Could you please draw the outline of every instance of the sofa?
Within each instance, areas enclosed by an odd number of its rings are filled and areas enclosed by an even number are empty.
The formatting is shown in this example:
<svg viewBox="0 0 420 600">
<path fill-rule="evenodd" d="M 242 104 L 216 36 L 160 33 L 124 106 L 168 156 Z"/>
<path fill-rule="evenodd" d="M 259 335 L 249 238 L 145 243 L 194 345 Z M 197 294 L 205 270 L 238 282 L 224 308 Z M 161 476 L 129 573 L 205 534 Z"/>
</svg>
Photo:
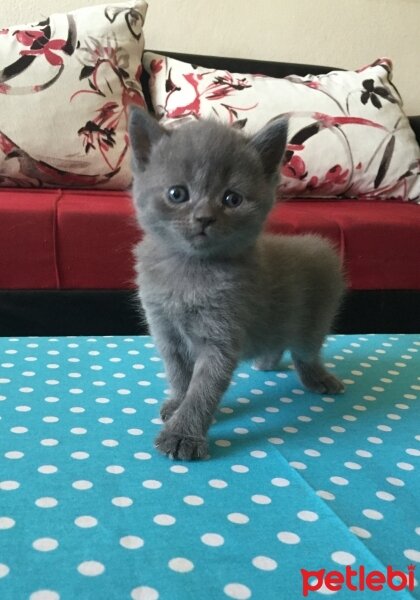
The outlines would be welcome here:
<svg viewBox="0 0 420 600">
<path fill-rule="evenodd" d="M 146 333 L 147 326 L 138 307 L 132 251 L 133 245 L 141 239 L 141 233 L 136 224 L 129 191 L 68 188 L 46 189 L 0 188 L 0 336 L 45 335 L 122 335 Z M 267 222 L 267 230 L 276 234 L 320 233 L 334 242 L 342 258 L 348 281 L 348 293 L 334 327 L 337 333 L 420 332 L 420 206 L 415 203 L 371 201 L 344 199 L 337 200 L 290 198 L 274 205 Z M 237 72 L 260 73 L 279 78 L 289 75 L 323 74 L 331 71 L 330 67 L 206 56 L 196 56 L 164 52 L 168 56 L 210 68 L 222 68 Z M 150 111 L 149 78 L 145 70 L 142 75 L 142 85 Z M 412 116 L 409 121 L 420 144 L 420 117 Z"/>
</svg>

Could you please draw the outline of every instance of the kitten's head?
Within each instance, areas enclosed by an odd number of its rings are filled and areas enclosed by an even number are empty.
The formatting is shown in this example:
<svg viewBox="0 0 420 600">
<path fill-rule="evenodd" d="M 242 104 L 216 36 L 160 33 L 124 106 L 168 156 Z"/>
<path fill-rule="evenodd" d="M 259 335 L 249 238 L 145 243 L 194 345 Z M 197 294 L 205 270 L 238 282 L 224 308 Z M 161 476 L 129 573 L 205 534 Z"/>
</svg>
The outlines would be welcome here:
<svg viewBox="0 0 420 600">
<path fill-rule="evenodd" d="M 203 256 L 230 256 L 241 252 L 253 243 L 260 232 L 267 215 L 273 204 L 278 177 L 278 168 L 285 149 L 287 132 L 287 121 L 279 119 L 270 123 L 250 139 L 233 129 L 213 121 L 202 121 L 192 122 L 171 130 L 164 129 L 146 111 L 132 107 L 129 130 L 132 150 L 134 183 L 133 193 L 141 226 L 147 232 L 159 237 L 161 242 L 174 251 Z"/>
</svg>

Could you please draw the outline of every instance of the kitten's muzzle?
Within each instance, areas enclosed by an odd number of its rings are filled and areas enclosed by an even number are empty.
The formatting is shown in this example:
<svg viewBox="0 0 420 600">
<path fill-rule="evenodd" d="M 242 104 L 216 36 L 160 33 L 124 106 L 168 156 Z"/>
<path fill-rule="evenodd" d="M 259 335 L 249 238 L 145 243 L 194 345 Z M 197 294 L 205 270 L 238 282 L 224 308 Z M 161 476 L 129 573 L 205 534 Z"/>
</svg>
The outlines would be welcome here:
<svg viewBox="0 0 420 600">
<path fill-rule="evenodd" d="M 194 221 L 198 222 L 201 227 L 201 231 L 197 232 L 200 234 L 204 234 L 209 225 L 213 224 L 216 220 L 214 217 L 208 216 L 196 216 Z"/>
</svg>

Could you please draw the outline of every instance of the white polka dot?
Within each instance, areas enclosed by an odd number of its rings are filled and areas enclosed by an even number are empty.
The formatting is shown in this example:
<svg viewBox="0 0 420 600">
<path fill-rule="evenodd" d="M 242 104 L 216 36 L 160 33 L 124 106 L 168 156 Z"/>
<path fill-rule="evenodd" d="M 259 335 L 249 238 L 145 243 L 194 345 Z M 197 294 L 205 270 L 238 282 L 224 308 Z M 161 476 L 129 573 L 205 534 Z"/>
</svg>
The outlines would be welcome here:
<svg viewBox="0 0 420 600">
<path fill-rule="evenodd" d="M 231 468 L 232 471 L 237 473 L 241 473 L 241 474 L 249 472 L 249 468 L 248 467 L 244 465 L 236 464 L 237 465 L 232 465 Z"/>
<path fill-rule="evenodd" d="M 34 541 L 32 545 L 34 549 L 38 550 L 39 551 L 46 552 L 54 550 L 59 546 L 58 541 L 52 538 L 44 537 L 46 538 L 40 538 Z"/>
<path fill-rule="evenodd" d="M 249 430 L 245 428 L 240 427 L 234 428 L 233 432 L 234 431 L 237 434 L 241 435 L 245 435 L 245 434 L 249 433 Z"/>
<path fill-rule="evenodd" d="M 215 533 L 207 533 L 201 536 L 201 541 L 206 545 L 214 547 L 220 546 L 224 544 L 224 540 L 223 536 L 220 535 Z"/>
<path fill-rule="evenodd" d="M 5 530 L 14 527 L 15 523 L 16 523 L 14 519 L 7 517 L 0 517 L 0 530 Z"/>
<path fill-rule="evenodd" d="M 133 500 L 128 497 L 123 496 L 119 497 L 115 497 L 111 499 L 112 504 L 118 507 L 128 507 L 132 505 L 133 504 Z"/>
<path fill-rule="evenodd" d="M 110 465 L 106 467 L 106 471 L 111 474 L 121 474 L 126 471 L 125 470 L 124 467 L 123 467 L 119 465 Z"/>
<path fill-rule="evenodd" d="M 228 520 L 233 523 L 238 524 L 245 524 L 249 522 L 249 517 L 246 515 L 242 513 L 234 512 L 236 513 L 229 513 L 227 516 Z"/>
<path fill-rule="evenodd" d="M 80 490 L 87 490 L 92 488 L 94 484 L 90 481 L 86 480 L 77 480 L 72 483 L 72 487 L 75 489 Z"/>
<path fill-rule="evenodd" d="M 8 575 L 10 571 L 10 569 L 6 564 L 2 563 L 0 563 L 0 578 L 2 578 Z"/>
<path fill-rule="evenodd" d="M 289 465 L 295 469 L 299 470 L 303 470 L 307 469 L 307 465 L 305 463 L 298 461 L 293 461 L 289 462 Z"/>
<path fill-rule="evenodd" d="M 337 433 L 342 433 L 346 432 L 346 429 L 340 426 L 333 426 L 332 425 L 331 430 Z"/>
<path fill-rule="evenodd" d="M 420 562 L 420 551 L 413 549 L 408 549 L 404 550 L 404 555 L 408 560 L 416 562 Z"/>
<path fill-rule="evenodd" d="M 383 442 L 384 441 L 380 438 L 373 436 L 371 436 L 367 438 L 368 441 L 373 444 L 382 444 Z"/>
<path fill-rule="evenodd" d="M 199 506 L 205 503 L 202 497 L 194 495 L 188 495 L 183 498 L 184 502 L 189 505 L 194 506 Z"/>
<path fill-rule="evenodd" d="M 344 465 L 345 467 L 352 470 L 359 470 L 362 468 L 361 465 L 355 462 L 349 461 L 348 461 L 344 463 Z"/>
<path fill-rule="evenodd" d="M 137 536 L 125 536 L 120 538 L 120 545 L 127 549 L 137 549 L 143 547 L 144 543 L 143 539 Z"/>
<path fill-rule="evenodd" d="M 271 571 L 276 569 L 278 565 L 276 561 L 268 557 L 264 556 L 257 556 L 252 559 L 252 564 L 257 568 L 264 571 Z"/>
<path fill-rule="evenodd" d="M 122 412 L 125 414 L 135 414 L 137 412 L 135 408 L 130 407 L 126 407 L 122 409 Z"/>
<path fill-rule="evenodd" d="M 50 438 L 46 438 L 48 439 L 42 439 L 40 443 L 41 443 L 41 445 L 49 447 L 55 446 L 59 444 L 59 441 L 56 439 Z"/>
<path fill-rule="evenodd" d="M 334 442 L 334 440 L 332 438 L 323 436 L 317 439 L 322 443 L 327 444 L 333 444 Z"/>
<path fill-rule="evenodd" d="M 19 405 L 21 406 L 16 406 L 15 410 L 19 412 L 29 412 L 32 410 L 30 406 L 24 405 Z M 45 421 L 46 418 L 42 419 Z"/>
<path fill-rule="evenodd" d="M 102 574 L 105 570 L 105 566 L 101 562 L 95 561 L 84 561 L 78 565 L 77 569 L 80 574 L 86 576 L 97 576 Z"/>
<path fill-rule="evenodd" d="M 169 526 L 173 525 L 176 521 L 176 519 L 172 516 L 168 514 L 157 514 L 153 519 L 154 522 L 159 525 L 164 526 Z"/>
<path fill-rule="evenodd" d="M 131 592 L 131 600 L 158 600 L 159 594 L 156 589 L 146 586 L 139 586 L 141 587 L 134 588 Z"/>
<path fill-rule="evenodd" d="M 250 392 L 251 394 L 256 395 L 262 395 L 264 393 L 263 390 L 259 389 L 251 389 Z"/>
<path fill-rule="evenodd" d="M 72 453 L 71 454 L 71 458 L 75 459 L 76 460 L 84 460 L 89 458 L 89 453 L 82 451 L 77 451 Z"/>
<path fill-rule="evenodd" d="M 87 429 L 79 427 L 75 427 L 70 430 L 71 433 L 75 435 L 83 435 L 87 433 Z"/>
<path fill-rule="evenodd" d="M 296 534 L 292 532 L 284 531 L 277 533 L 277 537 L 282 543 L 289 544 L 298 544 L 300 541 L 300 537 Z"/>
<path fill-rule="evenodd" d="M 161 486 L 162 488 L 162 483 L 160 481 L 156 480 L 146 480 L 142 482 L 143 487 L 147 488 L 148 489 L 159 489 Z"/>
<path fill-rule="evenodd" d="M 119 445 L 119 443 L 117 440 L 109 439 L 104 439 L 106 440 L 102 440 L 101 444 L 107 447 L 115 447 Z"/>
<path fill-rule="evenodd" d="M 271 444 L 277 445 L 280 445 L 284 443 L 284 441 L 282 438 L 276 437 L 272 437 L 268 438 L 268 440 Z"/>
<path fill-rule="evenodd" d="M 251 421 L 252 421 L 256 423 L 264 423 L 266 422 L 265 418 L 261 417 L 253 416 L 255 417 L 251 417 Z"/>
<path fill-rule="evenodd" d="M 420 456 L 420 451 L 419 449 L 409 448 L 405 450 L 406 453 L 411 456 Z"/>
<path fill-rule="evenodd" d="M 60 600 L 60 597 L 58 593 L 54 591 L 44 589 L 46 590 L 39 590 L 35 592 L 34 592 L 30 595 L 29 600 Z"/>
<path fill-rule="evenodd" d="M 395 496 L 392 494 L 388 492 L 384 491 L 378 491 L 377 493 L 376 491 L 376 496 L 380 499 L 386 501 L 393 501 L 395 500 Z"/>
<path fill-rule="evenodd" d="M 168 563 L 169 568 L 174 571 L 180 573 L 186 573 L 191 571 L 195 568 L 193 562 L 188 559 L 181 557 L 172 558 Z"/>
<path fill-rule="evenodd" d="M 131 435 L 135 436 L 139 436 L 143 434 L 143 430 L 136 428 L 131 428 L 126 431 Z"/>
<path fill-rule="evenodd" d="M 303 511 L 299 511 L 297 514 L 298 518 L 304 521 L 311 522 L 317 521 L 319 518 L 318 514 L 312 511 L 304 510 Z"/>
<path fill-rule="evenodd" d="M 87 515 L 82 515 L 84 516 L 77 517 L 74 522 L 78 527 L 83 528 L 90 528 L 95 526 L 98 524 L 98 520 L 94 517 Z"/>
<path fill-rule="evenodd" d="M 271 503 L 271 498 L 265 495 L 257 494 L 255 494 L 251 496 L 251 499 L 254 503 L 262 505 L 266 505 Z"/>
<path fill-rule="evenodd" d="M 370 458 L 373 456 L 371 452 L 363 450 L 356 450 L 355 454 L 356 453 L 359 456 L 365 458 Z"/>
<path fill-rule="evenodd" d="M 175 465 L 170 467 L 170 471 L 171 471 L 178 474 L 184 474 L 188 472 L 188 468 L 184 466 L 180 465 Z"/>
<path fill-rule="evenodd" d="M 356 526 L 352 526 L 349 528 L 352 533 L 363 539 L 368 539 L 371 537 L 371 533 L 367 530 L 363 528 Z"/>
<path fill-rule="evenodd" d="M 404 462 L 398 462 L 397 465 L 397 467 L 401 469 L 401 470 L 408 471 L 414 470 L 414 466 L 410 463 Z"/>
<path fill-rule="evenodd" d="M 58 470 L 56 466 L 52 465 L 43 465 L 37 468 L 38 472 L 44 474 L 53 474 L 57 472 Z"/>
<path fill-rule="evenodd" d="M 335 484 L 341 486 L 348 485 L 349 481 L 347 479 L 340 476 L 332 476 L 331 478 L 330 476 L 330 481 Z"/>
<path fill-rule="evenodd" d="M 268 455 L 267 454 L 265 451 L 257 450 L 255 450 L 250 452 L 250 455 L 255 458 L 260 458 L 258 459 L 264 458 Z"/>
<path fill-rule="evenodd" d="M 10 491 L 18 489 L 20 487 L 20 483 L 16 481 L 12 480 L 7 480 L 3 481 L 0 481 L 0 490 L 6 491 Z"/>
<path fill-rule="evenodd" d="M 283 431 L 288 432 L 286 433 L 291 433 L 293 434 L 298 432 L 298 429 L 294 427 L 286 426 L 287 427 L 283 427 Z"/>
<path fill-rule="evenodd" d="M 401 487 L 405 486 L 405 485 L 404 481 L 398 478 L 392 477 L 387 477 L 386 479 L 388 483 L 397 487 Z"/>
<path fill-rule="evenodd" d="M 279 412 L 279 408 L 271 406 L 269 406 L 265 408 L 265 410 L 266 412 L 274 414 Z"/>
<path fill-rule="evenodd" d="M 251 596 L 251 590 L 246 586 L 240 583 L 228 583 L 224 588 L 224 593 L 230 598 L 237 600 L 248 600 Z"/>
<path fill-rule="evenodd" d="M 229 440 L 221 439 L 220 439 L 215 441 L 215 445 L 219 446 L 220 447 L 227 447 L 231 446 L 231 442 Z"/>
<path fill-rule="evenodd" d="M 227 487 L 228 485 L 226 481 L 218 479 L 213 479 L 208 482 L 211 487 L 218 489 L 222 489 Z"/>
<path fill-rule="evenodd" d="M 18 427 L 13 427 L 9 430 L 13 433 L 18 434 L 23 434 L 28 432 L 28 428 L 20 426 L 16 426 Z"/>
<path fill-rule="evenodd" d="M 56 498 L 50 497 L 40 497 L 42 498 L 38 498 L 35 502 L 36 506 L 40 507 L 41 508 L 52 508 L 56 506 L 57 506 L 58 502 Z"/>
<path fill-rule="evenodd" d="M 364 516 L 370 519 L 375 520 L 380 520 L 384 518 L 383 515 L 383 514 L 376 510 L 372 509 L 364 509 L 362 512 Z"/>
<path fill-rule="evenodd" d="M 8 451 L 10 452 L 6 452 L 4 456 L 7 458 L 12 460 L 16 460 L 20 459 L 24 457 L 24 453 L 20 451 Z"/>
<path fill-rule="evenodd" d="M 304 452 L 305 455 L 312 457 L 318 457 L 321 455 L 320 452 L 312 449 L 305 449 Z"/>
<path fill-rule="evenodd" d="M 271 483 L 275 486 L 280 487 L 286 487 L 290 485 L 290 481 L 288 479 L 280 477 L 276 477 L 276 478 L 271 479 Z"/>
<path fill-rule="evenodd" d="M 331 559 L 338 564 L 343 565 L 349 565 L 353 564 L 356 560 L 355 556 L 352 554 L 348 552 L 344 551 L 336 551 L 331 554 Z"/>
<path fill-rule="evenodd" d="M 134 454 L 134 458 L 138 459 L 139 460 L 148 460 L 152 458 L 151 454 L 147 452 L 138 452 Z"/>
</svg>

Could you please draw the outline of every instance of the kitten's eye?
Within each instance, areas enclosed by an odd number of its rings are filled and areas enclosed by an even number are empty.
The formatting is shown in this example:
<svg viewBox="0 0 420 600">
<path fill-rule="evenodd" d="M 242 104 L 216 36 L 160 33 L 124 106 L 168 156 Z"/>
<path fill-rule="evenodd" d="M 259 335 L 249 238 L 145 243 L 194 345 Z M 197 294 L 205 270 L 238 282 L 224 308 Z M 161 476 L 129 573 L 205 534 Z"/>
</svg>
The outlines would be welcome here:
<svg viewBox="0 0 420 600">
<path fill-rule="evenodd" d="M 238 193 L 233 191 L 227 190 L 229 191 L 226 191 L 223 197 L 222 203 L 226 206 L 230 208 L 235 208 L 239 206 L 242 202 L 243 200 L 242 196 Z"/>
<path fill-rule="evenodd" d="M 173 203 L 179 204 L 189 201 L 189 193 L 187 188 L 183 186 L 173 186 L 167 190 L 167 195 L 168 199 Z"/>
</svg>

